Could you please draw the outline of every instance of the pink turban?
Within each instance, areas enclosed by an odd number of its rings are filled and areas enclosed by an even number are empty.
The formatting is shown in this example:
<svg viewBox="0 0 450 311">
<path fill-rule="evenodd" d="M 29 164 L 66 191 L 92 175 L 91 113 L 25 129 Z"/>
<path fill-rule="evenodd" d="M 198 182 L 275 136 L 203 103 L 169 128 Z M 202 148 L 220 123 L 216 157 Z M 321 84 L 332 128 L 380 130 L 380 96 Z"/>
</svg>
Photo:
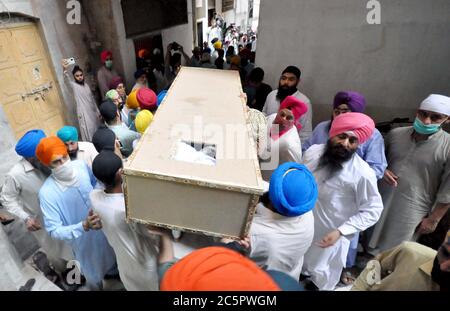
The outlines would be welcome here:
<svg viewBox="0 0 450 311">
<path fill-rule="evenodd" d="M 103 50 L 105 51 L 102 51 L 100 56 L 102 64 L 104 64 L 106 60 L 108 57 L 112 57 L 112 52 L 108 50 Z"/>
<path fill-rule="evenodd" d="M 308 110 L 308 109 L 307 105 L 295 97 L 293 96 L 287 96 L 281 103 L 279 110 L 288 109 L 293 113 L 295 120 L 295 125 L 299 131 L 300 130 L 302 129 L 302 125 L 300 124 L 299 120 Z"/>
<path fill-rule="evenodd" d="M 332 123 L 329 135 L 331 138 L 346 132 L 353 132 L 358 139 L 360 144 L 362 144 L 368 140 L 372 135 L 375 128 L 375 124 L 373 120 L 368 116 L 361 113 L 351 112 L 349 113 L 341 114 L 334 119 Z"/>
</svg>

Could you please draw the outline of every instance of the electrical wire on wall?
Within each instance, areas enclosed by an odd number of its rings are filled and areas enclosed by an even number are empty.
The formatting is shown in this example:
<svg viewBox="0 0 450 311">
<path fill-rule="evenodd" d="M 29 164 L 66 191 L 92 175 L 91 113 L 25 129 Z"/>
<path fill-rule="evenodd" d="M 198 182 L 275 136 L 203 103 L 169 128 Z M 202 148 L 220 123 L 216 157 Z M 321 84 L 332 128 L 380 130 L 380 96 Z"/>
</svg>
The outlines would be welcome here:
<svg viewBox="0 0 450 311">
<path fill-rule="evenodd" d="M 2 14 L 2 15 L 6 12 L 8 16 L 8 18 L 5 22 L 1 16 L 0 18 L 0 28 L 3 27 L 4 27 L 10 23 L 11 19 L 11 14 L 8 8 L 4 3 L 2 0 L 0 0 L 1 7 L 2 11 L 0 14 Z M 3 10 L 3 9 L 6 9 L 4 13 Z"/>
</svg>

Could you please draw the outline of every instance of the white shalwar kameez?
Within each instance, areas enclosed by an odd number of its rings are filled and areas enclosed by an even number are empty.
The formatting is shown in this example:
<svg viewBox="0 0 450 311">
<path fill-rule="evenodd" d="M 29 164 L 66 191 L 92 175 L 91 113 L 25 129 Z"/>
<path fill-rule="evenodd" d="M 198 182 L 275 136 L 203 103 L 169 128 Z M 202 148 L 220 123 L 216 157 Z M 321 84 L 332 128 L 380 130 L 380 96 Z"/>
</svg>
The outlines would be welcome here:
<svg viewBox="0 0 450 311">
<path fill-rule="evenodd" d="M 126 224 L 125 200 L 123 193 L 109 194 L 100 189 L 95 189 L 90 195 L 91 205 L 95 213 L 100 216 L 103 226 L 103 230 L 109 243 L 112 247 L 116 255 L 119 273 L 121 279 L 127 291 L 157 291 L 159 287 L 157 268 L 157 261 L 158 251 L 156 247 L 159 240 L 156 236 L 152 236 L 146 233 L 145 227 L 134 223 Z"/>
<path fill-rule="evenodd" d="M 312 245 L 305 255 L 303 273 L 310 276 L 314 284 L 321 290 L 333 290 L 338 283 L 345 264 L 350 242 L 354 235 L 369 228 L 377 222 L 383 210 L 382 200 L 377 187 L 377 180 L 374 172 L 365 161 L 356 154 L 348 161 L 342 164 L 343 169 L 330 176 L 328 168 L 319 167 L 319 161 L 327 145 L 313 145 L 305 152 L 303 160 L 315 177 L 319 191 L 319 198 L 313 211 L 314 217 L 314 237 Z M 342 235 L 333 246 L 322 248 L 316 245 L 324 236 L 336 229 L 340 231 Z"/>
<path fill-rule="evenodd" d="M 302 268 L 304 255 L 310 246 L 312 242 L 314 234 L 314 217 L 311 211 L 296 217 L 287 217 L 269 210 L 260 203 L 257 208 L 250 231 L 251 249 L 250 258 L 260 266 L 267 270 L 273 270 L 285 272 L 298 281 Z"/>
</svg>

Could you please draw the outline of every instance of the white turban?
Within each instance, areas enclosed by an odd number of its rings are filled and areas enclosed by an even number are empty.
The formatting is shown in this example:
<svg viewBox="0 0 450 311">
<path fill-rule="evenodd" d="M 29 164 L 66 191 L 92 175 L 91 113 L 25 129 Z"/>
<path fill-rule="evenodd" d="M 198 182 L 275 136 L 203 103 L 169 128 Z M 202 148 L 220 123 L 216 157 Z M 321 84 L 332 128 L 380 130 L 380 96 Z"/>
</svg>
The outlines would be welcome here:
<svg viewBox="0 0 450 311">
<path fill-rule="evenodd" d="M 450 97 L 445 96 L 441 95 L 432 94 L 422 102 L 419 109 L 438 113 L 450 116 Z"/>
</svg>

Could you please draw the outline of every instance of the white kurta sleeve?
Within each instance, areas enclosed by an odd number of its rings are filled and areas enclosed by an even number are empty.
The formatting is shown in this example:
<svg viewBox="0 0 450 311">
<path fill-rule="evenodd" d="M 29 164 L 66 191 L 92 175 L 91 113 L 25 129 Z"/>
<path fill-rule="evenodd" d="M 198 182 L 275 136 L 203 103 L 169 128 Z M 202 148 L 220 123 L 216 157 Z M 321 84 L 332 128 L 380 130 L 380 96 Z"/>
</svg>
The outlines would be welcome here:
<svg viewBox="0 0 450 311">
<path fill-rule="evenodd" d="M 266 101 L 264 106 L 262 110 L 262 113 L 266 116 L 268 116 L 268 103 L 269 99 L 267 98 L 266 97 Z"/>
<path fill-rule="evenodd" d="M 293 144 L 289 144 L 288 150 L 289 156 L 289 158 L 291 158 L 293 162 L 300 163 L 302 163 L 302 154 L 301 145 L 298 141 L 294 141 Z"/>
<path fill-rule="evenodd" d="M 0 195 L 0 200 L 1 204 L 5 207 L 7 211 L 25 221 L 30 215 L 24 210 L 22 200 L 20 199 L 21 187 L 11 175 L 7 175 Z"/>
<path fill-rule="evenodd" d="M 445 166 L 444 169 L 444 173 L 442 174 L 440 186 L 436 197 L 436 202 L 446 204 L 450 203 L 450 161 L 447 161 Z"/>
<path fill-rule="evenodd" d="M 382 198 L 378 191 L 377 184 L 375 176 L 372 178 L 361 177 L 356 189 L 356 196 L 358 207 L 358 213 L 351 217 L 341 226 L 337 229 L 344 235 L 348 235 L 363 231 L 372 226 L 377 222 L 381 215 L 383 208 Z"/>
<path fill-rule="evenodd" d="M 308 111 L 300 118 L 300 123 L 302 126 L 302 128 L 299 133 L 300 138 L 302 142 L 305 142 L 311 137 L 313 129 L 312 128 L 312 123 L 313 113 L 311 104 L 308 99 L 308 102 L 306 103 L 308 107 Z"/>
</svg>

